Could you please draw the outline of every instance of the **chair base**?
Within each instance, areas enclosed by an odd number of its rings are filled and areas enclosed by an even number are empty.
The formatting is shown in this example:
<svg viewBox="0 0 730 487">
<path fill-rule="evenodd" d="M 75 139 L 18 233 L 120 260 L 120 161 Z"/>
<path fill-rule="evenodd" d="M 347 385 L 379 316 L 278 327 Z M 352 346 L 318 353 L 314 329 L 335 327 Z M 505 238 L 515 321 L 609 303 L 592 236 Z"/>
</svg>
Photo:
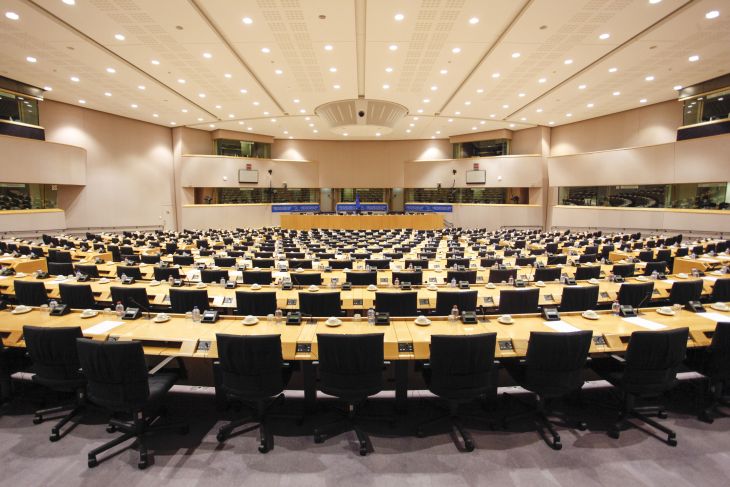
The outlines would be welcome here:
<svg viewBox="0 0 730 487">
<path fill-rule="evenodd" d="M 358 451 L 359 455 L 364 456 L 375 451 L 374 450 L 370 437 L 360 426 L 361 422 L 387 420 L 392 427 L 394 424 L 394 418 L 390 416 L 366 416 L 359 413 L 360 406 L 355 404 L 348 404 L 347 411 L 336 410 L 342 417 L 336 420 L 321 426 L 314 429 L 313 435 L 315 443 L 320 444 L 330 438 L 348 431 L 354 431 L 358 440 Z"/>
<path fill-rule="evenodd" d="M 535 421 L 538 432 L 548 446 L 557 451 L 562 449 L 562 445 L 561 438 L 555 427 L 556 426 L 583 431 L 587 430 L 587 425 L 584 421 L 567 419 L 563 414 L 547 408 L 547 399 L 540 395 L 536 395 L 536 402 L 535 406 L 526 411 L 507 416 L 502 419 L 503 427 L 507 427 L 508 423 L 523 418 L 533 417 Z M 557 417 L 560 421 L 553 421 L 550 416 Z M 513 399 L 519 403 L 526 404 L 516 398 Z M 503 394 L 507 398 L 513 398 L 509 394 Z M 545 433 L 546 429 L 549 434 L 549 438 Z"/>
<path fill-rule="evenodd" d="M 698 419 L 711 425 L 716 417 L 726 417 L 730 415 L 720 410 L 721 407 L 730 409 L 730 402 L 723 395 L 723 382 L 713 383 L 707 382 L 707 391 L 703 391 L 703 393 L 709 393 L 711 398 L 708 404 L 701 408 L 698 414 Z"/>
<path fill-rule="evenodd" d="M 134 420 L 126 422 L 111 417 L 107 428 L 107 432 L 122 431 L 122 435 L 92 450 L 88 454 L 88 468 L 94 468 L 99 464 L 98 455 L 130 439 L 135 438 L 139 453 L 138 468 L 143 469 L 147 468 L 152 461 L 152 457 L 149 453 L 145 441 L 145 436 L 156 432 L 168 430 L 178 430 L 180 434 L 187 434 L 189 430 L 188 425 L 182 422 L 170 423 L 162 425 L 156 424 L 160 416 L 145 417 L 141 410 L 134 413 Z"/>
<path fill-rule="evenodd" d="M 69 411 L 51 428 L 51 434 L 48 441 L 54 442 L 58 441 L 62 438 L 61 429 L 68 423 L 74 419 L 74 426 L 78 421 L 75 420 L 79 414 L 83 412 L 85 408 L 85 394 L 81 391 L 77 391 L 77 396 L 75 401 L 57 406 L 38 410 L 34 412 L 33 424 L 37 425 L 43 423 L 45 419 L 44 416 L 53 415 L 60 412 Z"/>
<path fill-rule="evenodd" d="M 463 420 L 468 420 L 476 422 L 482 422 L 486 421 L 489 428 L 495 430 L 495 424 L 485 418 L 479 416 L 458 414 L 458 408 L 460 403 L 453 401 L 449 401 L 448 408 L 444 409 L 444 414 L 422 423 L 417 426 L 416 435 L 421 438 L 427 436 L 429 429 L 433 430 L 438 426 L 444 423 L 448 424 L 452 433 L 452 438 L 457 450 L 464 452 L 472 452 L 475 448 L 475 443 L 470 433 L 463 425 Z"/>
<path fill-rule="evenodd" d="M 223 443 L 232 436 L 235 429 L 249 423 L 258 423 L 243 431 L 249 431 L 258 427 L 259 431 L 259 442 L 258 451 L 263 454 L 267 453 L 274 448 L 274 438 L 267 424 L 267 419 L 274 416 L 269 413 L 271 409 L 280 404 L 285 400 L 284 394 L 280 394 L 267 404 L 263 401 L 257 402 L 257 410 L 248 416 L 232 421 L 219 429 L 216 438 L 219 443 Z M 277 414 L 276 417 L 284 417 Z"/>
<path fill-rule="evenodd" d="M 618 417 L 615 423 L 608 428 L 608 434 L 611 438 L 618 439 L 621 432 L 629 427 L 636 427 L 629 419 L 634 418 L 646 424 L 666 435 L 666 443 L 670 446 L 677 447 L 677 442 L 676 433 L 671 429 L 648 417 L 654 415 L 661 419 L 665 419 L 668 417 L 665 410 L 661 407 L 646 407 L 639 409 L 634 406 L 635 400 L 635 396 L 627 394 L 618 413 Z"/>
</svg>

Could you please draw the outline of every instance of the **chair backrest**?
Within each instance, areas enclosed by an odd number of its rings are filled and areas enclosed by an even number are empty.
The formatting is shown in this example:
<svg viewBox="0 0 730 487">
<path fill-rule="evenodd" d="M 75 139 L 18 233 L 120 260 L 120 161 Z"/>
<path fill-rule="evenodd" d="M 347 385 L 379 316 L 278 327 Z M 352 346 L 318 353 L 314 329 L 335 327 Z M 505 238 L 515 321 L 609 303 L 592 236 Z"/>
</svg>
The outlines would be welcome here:
<svg viewBox="0 0 730 487">
<path fill-rule="evenodd" d="M 23 329 L 23 335 L 26 345 L 26 349 L 33 364 L 33 370 L 36 375 L 36 380 L 48 386 L 81 378 L 79 371 L 80 366 L 77 352 L 76 339 L 83 337 L 81 327 L 41 327 L 25 325 Z"/>
<path fill-rule="evenodd" d="M 383 387 L 383 367 L 384 351 L 383 334 L 318 334 L 317 339 L 320 380 L 320 389 L 327 394 L 353 401 L 362 400 L 381 391 Z"/>
<path fill-rule="evenodd" d="M 321 273 L 314 273 L 310 272 L 306 273 L 296 273 L 290 272 L 291 281 L 295 285 L 321 285 L 323 281 L 322 280 Z"/>
<path fill-rule="evenodd" d="M 98 271 L 98 267 L 94 264 L 78 264 L 74 267 L 76 271 L 88 276 L 91 278 L 99 278 L 100 276 Z"/>
<path fill-rule="evenodd" d="M 116 271 L 117 277 L 121 277 L 123 275 L 139 280 L 142 279 L 142 276 L 140 268 L 136 266 L 128 266 L 116 265 Z"/>
<path fill-rule="evenodd" d="M 517 273 L 517 269 L 490 269 L 489 272 L 488 282 L 497 283 L 508 282 L 510 277 L 516 280 Z"/>
<path fill-rule="evenodd" d="M 588 330 L 564 333 L 544 332 L 531 332 L 529 340 L 525 364 L 525 378 L 528 388 L 532 391 L 548 396 L 561 396 L 577 390 L 584 384 L 583 371 L 587 359 L 592 337 L 592 332 Z"/>
<path fill-rule="evenodd" d="M 236 258 L 234 257 L 214 257 L 214 262 L 216 266 L 229 268 L 230 267 L 235 267 L 236 263 Z"/>
<path fill-rule="evenodd" d="M 588 254 L 586 253 L 579 256 L 578 262 L 581 263 L 596 262 L 594 261 L 598 260 L 598 255 L 595 253 Z"/>
<path fill-rule="evenodd" d="M 309 259 L 289 259 L 288 261 L 289 269 L 291 270 L 299 268 L 306 269 L 313 269 L 313 261 Z"/>
<path fill-rule="evenodd" d="M 390 267 L 390 262 L 392 262 L 388 259 L 366 259 L 365 263 L 366 265 L 372 267 L 370 268 L 383 269 L 389 269 Z"/>
<path fill-rule="evenodd" d="M 173 259 L 173 263 L 179 265 L 193 265 L 194 261 L 194 257 L 191 255 L 183 255 L 173 254 L 172 259 Z"/>
<path fill-rule="evenodd" d="M 713 290 L 711 296 L 711 301 L 715 302 L 720 301 L 730 301 L 730 278 L 722 278 L 716 280 L 713 285 Z"/>
<path fill-rule="evenodd" d="M 236 299 L 236 314 L 241 315 L 245 315 L 264 316 L 275 312 L 277 308 L 277 300 L 275 291 L 268 291 L 264 292 L 260 291 L 236 291 L 235 295 Z"/>
<path fill-rule="evenodd" d="M 536 268 L 533 279 L 536 281 L 555 281 L 560 279 L 562 271 L 562 269 L 558 267 L 544 267 L 540 268 Z"/>
<path fill-rule="evenodd" d="M 30 281 L 15 279 L 14 284 L 15 296 L 18 304 L 29 306 L 40 306 L 44 304 L 48 304 L 49 298 L 44 283 L 40 281 Z"/>
<path fill-rule="evenodd" d="M 643 262 L 652 262 L 654 259 L 654 254 L 653 250 L 646 250 L 644 251 L 640 251 L 638 255 L 639 260 Z"/>
<path fill-rule="evenodd" d="M 49 275 L 65 275 L 65 276 L 74 274 L 73 264 L 71 263 L 48 262 L 47 265 Z"/>
<path fill-rule="evenodd" d="M 630 392 L 641 393 L 660 393 L 672 387 L 676 380 L 676 374 L 685 358 L 688 335 L 688 327 L 667 330 L 653 331 L 637 331 L 632 333 L 626 353 L 622 386 Z"/>
<path fill-rule="evenodd" d="M 567 262 L 567 258 L 568 256 L 564 254 L 560 255 L 552 255 L 548 256 L 547 263 L 547 265 L 551 265 L 566 264 Z"/>
<path fill-rule="evenodd" d="M 454 278 L 457 282 L 466 281 L 471 284 L 475 284 L 477 277 L 477 270 L 466 270 L 462 271 L 448 270 L 446 279 L 449 283 Z"/>
<path fill-rule="evenodd" d="M 203 289 L 178 289 L 172 288 L 169 292 L 172 313 L 185 313 L 193 310 L 194 307 L 197 307 L 201 313 L 205 310 L 209 309 L 209 303 L 207 290 Z"/>
<path fill-rule="evenodd" d="M 327 261 L 329 266 L 330 267 L 334 270 L 339 270 L 349 268 L 351 268 L 353 264 L 352 261 L 348 260 L 341 260 L 331 259 Z"/>
<path fill-rule="evenodd" d="M 614 275 L 625 277 L 630 277 L 634 275 L 635 271 L 635 264 L 616 264 L 612 266 L 612 271 Z"/>
<path fill-rule="evenodd" d="M 539 288 L 529 288 L 527 289 L 504 289 L 500 291 L 499 304 L 499 313 L 506 314 L 515 314 L 534 313 L 538 311 L 539 293 Z"/>
<path fill-rule="evenodd" d="M 86 309 L 95 307 L 96 304 L 90 284 L 71 284 L 61 283 L 59 286 L 61 301 L 71 308 L 76 309 Z"/>
<path fill-rule="evenodd" d="M 583 311 L 596 308 L 599 294 L 599 286 L 593 285 L 591 286 L 567 286 L 563 288 L 560 306 L 560 311 Z"/>
<path fill-rule="evenodd" d="M 161 260 L 161 255 L 159 254 L 144 254 L 140 256 L 141 262 L 148 264 L 155 264 L 160 262 Z"/>
<path fill-rule="evenodd" d="M 87 379 L 87 393 L 90 400 L 103 407 L 116 411 L 129 411 L 139 409 L 146 403 L 149 393 L 148 373 L 143 350 L 141 342 L 133 341 L 99 341 L 83 338 L 77 338 L 78 358 L 84 375 Z"/>
<path fill-rule="evenodd" d="M 462 399 L 480 396 L 496 389 L 496 367 L 494 363 L 496 340 L 496 333 L 485 333 L 474 335 L 432 335 L 430 349 L 430 369 L 431 377 L 429 390 L 439 396 L 446 398 Z"/>
<path fill-rule="evenodd" d="M 725 322 L 718 322 L 715 329 L 710 346 L 707 349 L 707 367 L 703 372 L 707 374 L 714 380 L 725 380 L 730 379 L 730 321 Z"/>
<path fill-rule="evenodd" d="M 272 271 L 244 271 L 242 274 L 244 284 L 254 284 L 267 285 L 272 282 Z"/>
<path fill-rule="evenodd" d="M 599 279 L 600 273 L 601 269 L 600 266 L 581 266 L 576 269 L 574 277 L 577 280 Z"/>
<path fill-rule="evenodd" d="M 704 281 L 702 280 L 693 280 L 691 281 L 675 281 L 672 285 L 669 296 L 669 301 L 674 304 L 679 304 L 686 305 L 688 301 L 699 301 L 702 293 Z"/>
<path fill-rule="evenodd" d="M 404 262 L 405 267 L 420 267 L 423 269 L 428 269 L 428 259 L 406 259 Z"/>
<path fill-rule="evenodd" d="M 275 396 L 281 393 L 286 385 L 284 381 L 282 372 L 283 364 L 280 335 L 240 335 L 216 334 L 217 347 L 220 365 L 223 390 L 245 399 L 256 400 Z"/>
<path fill-rule="evenodd" d="M 625 283 L 621 284 L 618 294 L 618 300 L 620 304 L 634 306 L 632 307 L 645 306 L 651 299 L 654 286 L 654 282 L 649 282 L 645 283 Z"/>
<path fill-rule="evenodd" d="M 321 317 L 330 316 L 338 316 L 341 312 L 341 301 L 340 292 L 325 292 L 323 293 L 299 292 L 299 308 L 301 312 L 308 315 Z"/>
<path fill-rule="evenodd" d="M 356 271 L 358 272 L 346 272 L 345 275 L 346 275 L 345 280 L 353 285 L 377 285 L 377 271 L 363 272 Z"/>
<path fill-rule="evenodd" d="M 112 286 L 110 289 L 113 303 L 121 302 L 124 307 L 130 307 L 137 308 L 141 306 L 149 309 L 150 303 L 145 287 L 130 287 Z"/>
<path fill-rule="evenodd" d="M 218 283 L 221 279 L 228 280 L 229 278 L 229 274 L 227 270 L 202 269 L 200 272 L 201 277 L 201 281 L 205 283 Z"/>
<path fill-rule="evenodd" d="M 459 290 L 457 291 L 437 291 L 436 306 L 436 315 L 441 316 L 445 316 L 451 313 L 454 305 L 458 307 L 459 312 L 468 311 L 476 311 L 478 290 Z"/>
<path fill-rule="evenodd" d="M 407 271 L 397 272 L 399 271 L 394 271 L 391 275 L 391 282 L 395 282 L 396 279 L 398 279 L 400 283 L 409 282 L 413 285 L 421 285 L 423 282 L 423 272 Z"/>
<path fill-rule="evenodd" d="M 515 265 L 520 267 L 525 266 L 529 266 L 533 265 L 536 261 L 536 257 L 517 257 L 515 260 Z"/>
<path fill-rule="evenodd" d="M 463 266 L 468 268 L 470 263 L 468 258 L 459 258 L 456 257 L 452 258 L 447 258 L 447 260 L 446 267 L 450 269 L 451 267 L 452 269 L 455 265 L 458 266 Z"/>
<path fill-rule="evenodd" d="M 375 292 L 375 308 L 376 312 L 387 312 L 392 316 L 398 317 L 407 316 L 415 316 L 418 314 L 417 303 L 417 292 Z"/>
<path fill-rule="evenodd" d="M 646 276 L 651 275 L 655 271 L 658 273 L 665 273 L 667 270 L 667 263 L 663 261 L 655 261 L 651 262 L 647 262 L 644 269 L 644 275 Z"/>
<path fill-rule="evenodd" d="M 167 267 L 163 268 L 159 267 L 154 267 L 153 270 L 154 275 L 154 279 L 160 281 L 167 281 L 171 275 L 175 279 L 181 278 L 180 269 L 176 267 Z"/>
<path fill-rule="evenodd" d="M 253 258 L 252 261 L 252 266 L 263 269 L 274 268 L 275 264 L 275 260 L 272 258 Z"/>
</svg>

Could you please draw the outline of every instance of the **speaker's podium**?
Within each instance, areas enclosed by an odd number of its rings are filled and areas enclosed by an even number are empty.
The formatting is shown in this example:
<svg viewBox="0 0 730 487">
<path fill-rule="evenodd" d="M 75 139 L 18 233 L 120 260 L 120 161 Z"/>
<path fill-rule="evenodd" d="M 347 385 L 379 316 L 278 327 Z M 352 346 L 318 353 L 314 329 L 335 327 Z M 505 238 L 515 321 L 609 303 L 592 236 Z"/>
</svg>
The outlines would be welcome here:
<svg viewBox="0 0 730 487">
<path fill-rule="evenodd" d="M 373 230 L 406 228 L 420 230 L 438 230 L 444 227 L 444 219 L 442 215 L 433 213 L 425 214 L 402 214 L 396 215 L 384 214 L 362 215 L 308 214 L 280 214 L 280 228 L 288 230 L 309 230 L 314 228 L 356 230 Z"/>
</svg>

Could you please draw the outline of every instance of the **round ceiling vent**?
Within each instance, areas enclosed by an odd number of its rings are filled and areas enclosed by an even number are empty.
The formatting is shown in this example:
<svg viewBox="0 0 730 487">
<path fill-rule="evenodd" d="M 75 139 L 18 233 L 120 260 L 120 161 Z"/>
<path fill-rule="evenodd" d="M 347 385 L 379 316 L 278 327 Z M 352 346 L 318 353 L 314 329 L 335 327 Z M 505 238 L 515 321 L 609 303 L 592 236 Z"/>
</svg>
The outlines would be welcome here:
<svg viewBox="0 0 730 487">
<path fill-rule="evenodd" d="M 331 131 L 339 135 L 362 136 L 374 136 L 379 133 L 383 135 L 393 132 L 393 128 L 408 112 L 407 108 L 397 103 L 382 100 L 360 99 L 351 99 L 332 102 L 321 105 L 315 109 L 315 114 L 328 123 Z"/>
</svg>

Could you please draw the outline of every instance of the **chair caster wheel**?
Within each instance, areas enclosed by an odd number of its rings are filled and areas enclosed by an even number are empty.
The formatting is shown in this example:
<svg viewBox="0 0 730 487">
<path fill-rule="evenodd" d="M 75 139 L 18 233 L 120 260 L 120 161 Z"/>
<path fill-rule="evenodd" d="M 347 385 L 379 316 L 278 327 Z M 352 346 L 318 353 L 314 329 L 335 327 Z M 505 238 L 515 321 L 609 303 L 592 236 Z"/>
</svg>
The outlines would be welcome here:
<svg viewBox="0 0 730 487">
<path fill-rule="evenodd" d="M 259 444 L 258 450 L 260 453 L 265 454 L 269 452 L 271 450 L 266 445 L 262 444 L 260 446 Z"/>
<path fill-rule="evenodd" d="M 584 422 L 579 422 L 577 426 L 577 428 L 579 431 L 583 431 L 587 430 L 587 424 Z"/>
<path fill-rule="evenodd" d="M 366 456 L 368 453 L 367 448 L 361 446 L 359 449 L 359 455 L 362 456 Z"/>
<path fill-rule="evenodd" d="M 703 422 L 710 424 L 714 423 L 714 419 L 708 412 L 704 411 L 698 415 L 698 419 Z"/>
<path fill-rule="evenodd" d="M 314 436 L 314 441 L 316 444 L 320 444 L 324 442 L 324 440 L 323 436 L 317 433 L 315 433 Z"/>
<path fill-rule="evenodd" d="M 88 468 L 93 468 L 97 466 L 98 464 L 98 462 L 96 458 L 89 458 L 88 461 Z"/>
<path fill-rule="evenodd" d="M 669 436 L 667 440 L 667 443 L 669 446 L 676 447 L 678 443 L 676 437 L 677 436 L 671 435 L 673 436 Z"/>
<path fill-rule="evenodd" d="M 218 432 L 220 433 L 217 433 L 216 438 L 219 443 L 223 443 L 226 439 L 226 435 L 222 432 Z"/>
<path fill-rule="evenodd" d="M 620 435 L 619 431 L 615 430 L 612 430 L 608 431 L 608 436 L 614 439 L 618 439 Z"/>
<path fill-rule="evenodd" d="M 35 416 L 33 419 L 33 424 L 41 424 L 43 421 L 43 417 L 41 416 Z"/>
<path fill-rule="evenodd" d="M 107 433 L 115 433 L 117 430 L 116 426 L 111 425 L 107 425 L 106 430 Z"/>
<path fill-rule="evenodd" d="M 465 449 L 466 452 L 470 452 L 474 451 L 475 447 L 474 443 L 470 440 L 466 440 L 464 445 Z"/>
<path fill-rule="evenodd" d="M 140 460 L 138 463 L 138 469 L 142 470 L 146 469 L 149 465 L 148 461 L 146 460 Z"/>
<path fill-rule="evenodd" d="M 49 438 L 49 439 L 51 442 L 55 442 L 60 440 L 60 435 L 57 433 L 52 433 Z"/>
<path fill-rule="evenodd" d="M 666 412 L 667 411 L 661 410 L 657 412 L 657 417 L 661 419 L 667 419 L 668 416 Z"/>
<path fill-rule="evenodd" d="M 551 445 L 553 449 L 557 451 L 562 449 L 562 444 L 560 440 L 555 440 Z"/>
</svg>

